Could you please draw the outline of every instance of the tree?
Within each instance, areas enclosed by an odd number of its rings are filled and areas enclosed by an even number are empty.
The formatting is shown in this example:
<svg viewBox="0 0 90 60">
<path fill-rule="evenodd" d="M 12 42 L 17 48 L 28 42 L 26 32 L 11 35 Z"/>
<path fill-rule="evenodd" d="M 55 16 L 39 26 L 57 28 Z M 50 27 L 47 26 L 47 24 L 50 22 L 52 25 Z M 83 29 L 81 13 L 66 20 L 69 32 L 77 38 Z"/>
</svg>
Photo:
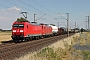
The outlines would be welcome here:
<svg viewBox="0 0 90 60">
<path fill-rule="evenodd" d="M 56 25 L 52 23 L 52 24 L 49 25 L 55 26 Z"/>
<path fill-rule="evenodd" d="M 3 30 L 1 29 L 0 29 L 1 32 Z"/>
<path fill-rule="evenodd" d="M 81 28 L 81 32 L 84 32 L 84 30 L 85 29 Z"/>
<path fill-rule="evenodd" d="M 19 18 L 18 17 L 16 22 L 29 22 L 29 21 L 22 17 Z"/>
</svg>

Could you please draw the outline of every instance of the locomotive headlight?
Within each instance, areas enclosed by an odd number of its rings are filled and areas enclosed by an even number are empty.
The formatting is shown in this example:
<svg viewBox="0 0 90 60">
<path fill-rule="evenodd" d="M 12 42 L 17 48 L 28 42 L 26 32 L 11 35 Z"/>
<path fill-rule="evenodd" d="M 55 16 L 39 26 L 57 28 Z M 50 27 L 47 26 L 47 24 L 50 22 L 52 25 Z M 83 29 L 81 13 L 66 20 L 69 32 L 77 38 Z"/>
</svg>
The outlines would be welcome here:
<svg viewBox="0 0 90 60">
<path fill-rule="evenodd" d="M 16 30 L 13 30 L 13 32 L 16 32 Z"/>
<path fill-rule="evenodd" d="M 23 32 L 23 30 L 20 30 L 20 32 Z"/>
</svg>

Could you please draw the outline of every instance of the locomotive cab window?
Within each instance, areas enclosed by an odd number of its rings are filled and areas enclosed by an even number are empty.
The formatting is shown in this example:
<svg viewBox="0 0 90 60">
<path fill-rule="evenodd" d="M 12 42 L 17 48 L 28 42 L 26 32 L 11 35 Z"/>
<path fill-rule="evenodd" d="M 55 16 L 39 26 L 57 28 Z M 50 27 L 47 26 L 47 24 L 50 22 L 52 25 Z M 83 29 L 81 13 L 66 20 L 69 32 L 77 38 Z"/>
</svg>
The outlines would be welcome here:
<svg viewBox="0 0 90 60">
<path fill-rule="evenodd" d="M 13 27 L 16 28 L 24 28 L 24 24 L 14 24 Z"/>
<path fill-rule="evenodd" d="M 16 24 L 13 25 L 14 28 L 18 28 L 18 25 Z"/>
<path fill-rule="evenodd" d="M 24 28 L 24 26 L 25 25 L 21 24 L 20 23 L 19 28 Z"/>
</svg>

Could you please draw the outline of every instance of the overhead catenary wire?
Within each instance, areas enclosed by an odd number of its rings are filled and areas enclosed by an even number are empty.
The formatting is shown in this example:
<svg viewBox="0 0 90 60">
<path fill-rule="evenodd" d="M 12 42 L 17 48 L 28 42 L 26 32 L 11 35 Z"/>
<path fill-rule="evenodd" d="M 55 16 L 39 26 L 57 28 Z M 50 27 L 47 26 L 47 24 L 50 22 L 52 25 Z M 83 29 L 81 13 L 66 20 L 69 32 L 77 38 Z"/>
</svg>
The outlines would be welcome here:
<svg viewBox="0 0 90 60">
<path fill-rule="evenodd" d="M 16 0 L 19 1 L 21 3 L 22 3 L 32 8 L 33 9 L 45 14 L 47 14 L 39 10 L 28 4 L 20 0 Z M 3 1 L 5 1 L 12 4 L 16 6 L 17 4 L 14 3 L 10 1 L 6 0 Z M 19 6 L 21 7 L 27 9 L 25 7 Z M 29 8 L 28 10 L 30 10 Z"/>
<path fill-rule="evenodd" d="M 33 7 L 32 6 L 25 3 L 19 0 L 18 1 L 20 2 L 36 10 L 42 13 L 43 13 L 43 12 Z M 7 0 L 3 0 L 5 1 L 16 6 L 17 6 L 17 4 Z M 3 5 L 2 5 L 0 5 L 6 8 L 11 8 Z M 19 7 L 21 7 L 26 9 L 26 8 L 21 6 Z M 42 16 L 38 18 L 39 20 Z M 46 13 L 43 14 L 46 15 Z M 31 9 L 27 9 L 28 10 L 29 10 Z"/>
<path fill-rule="evenodd" d="M 19 2 L 24 4 L 32 8 L 33 9 L 45 14 L 46 16 L 47 14 L 35 8 L 29 4 L 26 3 L 20 0 L 18 0 Z M 14 3 L 10 1 L 6 0 L 3 1 L 5 1 L 12 4 L 16 6 L 17 4 Z M 32 1 L 34 2 L 42 7 L 44 6 L 42 6 L 33 0 Z M 31 10 L 24 7 L 21 6 L 19 6 L 28 10 Z M 48 9 L 44 7 L 46 9 L 49 11 L 51 10 L 48 10 Z M 7 8 L 9 8 L 8 6 Z M 49 14 L 48 16 L 50 16 Z M 52 18 L 53 18 L 53 17 L 52 16 Z"/>
<path fill-rule="evenodd" d="M 47 14 L 45 14 L 43 15 L 37 19 L 36 20 L 36 21 L 40 19 L 44 16 Z"/>
<path fill-rule="evenodd" d="M 43 6 L 34 0 L 32 0 L 33 2 L 47 10 L 53 13 L 54 14 L 59 14 L 63 19 L 67 20 L 67 19 L 58 13 L 55 12 Z M 54 17 L 54 19 L 55 19 L 55 18 Z M 60 18 L 59 17 L 59 19 L 60 19 Z"/>
<path fill-rule="evenodd" d="M 20 0 L 17 0 L 20 2 L 36 10 L 42 13 L 47 14 L 43 12 L 31 6 L 31 5 L 24 2 Z"/>
<path fill-rule="evenodd" d="M 53 11 L 45 7 L 33 0 L 32 1 L 43 8 L 56 15 L 58 14 Z M 52 17 L 53 19 L 55 18 L 53 17 Z M 48 16 L 50 16 L 49 14 Z"/>
<path fill-rule="evenodd" d="M 40 17 L 36 19 L 38 20 L 44 16 L 47 15 L 51 17 L 51 18 L 55 18 L 50 15 L 46 13 L 45 13 L 42 11 L 32 6 L 31 5 L 24 2 L 20 0 L 16 0 L 23 4 L 30 7 L 35 10 L 41 12 L 39 13 L 43 13 L 44 14 Z M 12 2 L 9 0 L 10 1 L 6 0 L 5 1 L 12 4 L 16 6 L 18 6 L 16 3 Z M 48 10 L 49 12 L 50 10 L 46 8 L 41 5 L 41 7 L 42 7 Z M 26 9 L 26 8 L 27 7 L 22 7 L 24 8 Z M 11 8 L 9 7 L 7 7 L 6 5 L 7 8 Z M 27 9 L 28 11 L 29 10 L 31 9 Z M 23 6 L 19 6 L 21 7 Z M 38 4 L 38 3 L 37 2 L 37 4 Z M 5 6 L 4 6 L 4 7 L 5 7 Z"/>
<path fill-rule="evenodd" d="M 16 5 L 16 4 L 11 2 L 7 0 L 3 0 L 5 1 L 12 4 Z"/>
<path fill-rule="evenodd" d="M 32 1 L 38 5 L 51 12 L 55 14 L 58 14 L 45 7 L 33 0 Z"/>
<path fill-rule="evenodd" d="M 46 13 L 42 12 L 42 11 L 35 8 L 29 4 L 26 3 L 20 0 L 17 0 L 20 2 L 36 10 L 40 12 L 53 18 L 55 18 L 51 16 Z"/>
<path fill-rule="evenodd" d="M 8 0 L 3 0 L 9 3 L 15 5 L 15 6 L 19 6 L 16 3 L 13 3 L 14 2 L 8 1 Z M 24 8 L 29 11 L 31 10 L 26 8 L 26 7 L 22 7 L 21 5 L 20 7 Z M 7 7 L 7 8 L 10 8 L 10 7 Z M 6 7 L 5 5 L 4 7 Z M 47 15 L 45 14 L 45 15 Z M 3 5 L 2 5 L 3 6 Z M 28 13 L 29 14 L 29 13 Z"/>
<path fill-rule="evenodd" d="M 10 1 L 6 0 L 3 0 L 5 1 L 16 6 L 18 6 L 26 9 L 26 10 L 30 11 L 31 10 L 25 7 L 21 6 L 20 6 L 15 3 L 14 3 L 9 0 Z"/>
<path fill-rule="evenodd" d="M 3 5 L 0 4 L 0 6 L 7 8 L 11 8 L 10 7 Z"/>
<path fill-rule="evenodd" d="M 29 4 L 26 3 L 20 0 L 17 0 L 20 2 L 32 8 L 33 9 L 34 9 L 44 14 L 45 15 L 47 15 L 47 13 L 42 12 L 42 11 L 35 8 Z M 38 19 L 41 18 L 40 16 Z M 48 16 L 49 16 L 49 15 L 48 14 Z M 53 17 L 52 16 L 52 18 L 53 18 Z"/>
<path fill-rule="evenodd" d="M 29 4 L 28 4 L 20 0 L 16 0 L 42 13 L 44 13 L 45 15 L 47 14 L 35 8 Z M 45 9 L 55 14 L 58 14 L 50 10 L 50 9 L 48 9 L 45 7 L 33 0 L 32 1 Z M 14 4 L 14 5 L 18 5 L 12 2 L 7 0 L 4 0 L 7 1 L 8 3 Z M 2 6 L 6 7 L 6 8 L 11 8 L 6 6 L 7 6 L 1 5 Z M 24 7 L 23 8 L 27 9 L 27 10 L 31 10 Z M 59 15 L 65 19 L 63 16 Z M 50 16 L 50 15 L 47 15 Z M 21 6 L 22 7 L 22 6 Z M 52 17 L 53 18 L 53 17 Z"/>
</svg>

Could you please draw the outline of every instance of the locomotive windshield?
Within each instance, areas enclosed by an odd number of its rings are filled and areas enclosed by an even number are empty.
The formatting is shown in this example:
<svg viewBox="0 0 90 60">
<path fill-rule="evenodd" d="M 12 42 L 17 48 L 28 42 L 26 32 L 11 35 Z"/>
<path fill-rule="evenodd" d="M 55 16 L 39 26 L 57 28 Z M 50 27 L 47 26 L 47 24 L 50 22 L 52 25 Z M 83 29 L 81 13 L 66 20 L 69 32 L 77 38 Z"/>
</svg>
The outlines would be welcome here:
<svg viewBox="0 0 90 60">
<path fill-rule="evenodd" d="M 24 24 L 14 24 L 13 27 L 16 28 L 24 28 Z"/>
</svg>

